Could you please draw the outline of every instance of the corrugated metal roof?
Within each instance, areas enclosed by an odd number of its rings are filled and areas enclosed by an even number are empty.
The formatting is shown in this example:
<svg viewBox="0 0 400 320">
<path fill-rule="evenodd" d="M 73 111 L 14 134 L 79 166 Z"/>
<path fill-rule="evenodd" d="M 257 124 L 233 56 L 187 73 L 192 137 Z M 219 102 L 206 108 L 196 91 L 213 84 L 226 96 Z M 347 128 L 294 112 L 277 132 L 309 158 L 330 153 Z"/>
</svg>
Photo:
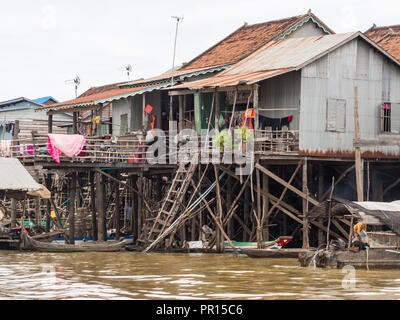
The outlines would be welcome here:
<svg viewBox="0 0 400 320">
<path fill-rule="evenodd" d="M 17 98 L 1 102 L 0 103 L 0 108 L 2 108 L 9 105 L 13 105 L 17 103 L 23 102 L 25 101 L 31 103 L 31 104 L 40 106 L 43 105 L 33 100 L 24 97 L 20 97 L 18 98 Z"/>
<path fill-rule="evenodd" d="M 26 169 L 23 166 L 18 159 L 12 158 L 8 158 L 0 157 L 0 190 L 9 191 L 22 191 L 20 192 L 36 191 L 41 189 L 40 185 L 36 182 Z"/>
<path fill-rule="evenodd" d="M 52 100 L 56 103 L 58 103 L 58 101 L 51 96 L 45 96 L 47 97 L 43 97 L 36 99 L 32 100 L 38 103 L 43 104 L 50 100 Z"/>
<path fill-rule="evenodd" d="M 221 65 L 187 70 L 174 70 L 174 79 L 182 80 L 189 77 L 196 76 L 213 72 L 224 70 L 231 66 L 231 64 L 226 65 Z M 125 88 L 129 87 L 138 86 L 159 82 L 161 82 L 169 84 L 172 75 L 172 71 L 168 71 L 160 75 L 144 79 L 135 80 L 130 82 L 125 83 L 120 85 L 121 88 Z"/>
<path fill-rule="evenodd" d="M 170 83 L 166 84 L 165 83 L 160 85 L 147 86 L 131 88 L 117 89 L 113 89 L 106 91 L 89 95 L 82 96 L 75 99 L 39 108 L 40 110 L 44 109 L 49 111 L 52 110 L 61 110 L 84 106 L 89 106 L 121 99 L 140 94 L 162 88 L 170 85 Z"/>
<path fill-rule="evenodd" d="M 182 84 L 170 89 L 180 89 L 184 88 L 197 89 L 209 87 L 217 87 L 232 86 L 240 84 L 251 84 L 288 72 L 300 69 L 344 44 L 360 36 L 381 52 L 399 64 L 395 59 L 360 32 L 348 33 L 320 36 L 301 38 L 295 38 L 270 42 L 259 49 L 249 56 L 228 69 L 211 78 Z"/>
</svg>

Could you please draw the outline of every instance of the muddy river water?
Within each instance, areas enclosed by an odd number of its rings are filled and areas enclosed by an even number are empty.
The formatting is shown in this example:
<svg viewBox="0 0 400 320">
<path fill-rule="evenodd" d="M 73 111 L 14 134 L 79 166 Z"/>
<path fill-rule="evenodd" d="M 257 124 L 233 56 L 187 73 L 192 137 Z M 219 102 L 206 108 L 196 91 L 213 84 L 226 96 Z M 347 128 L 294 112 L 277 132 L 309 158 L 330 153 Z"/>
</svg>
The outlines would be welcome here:
<svg viewBox="0 0 400 320">
<path fill-rule="evenodd" d="M 254 259 L 243 256 L 236 257 L 229 254 L 180 254 L 124 252 L 110 253 L 50 253 L 7 251 L 0 251 L 0 299 L 179 299 L 340 299 L 400 299 L 400 270 L 367 270 L 348 268 L 336 270 L 307 268 L 300 267 L 297 259 Z"/>
</svg>

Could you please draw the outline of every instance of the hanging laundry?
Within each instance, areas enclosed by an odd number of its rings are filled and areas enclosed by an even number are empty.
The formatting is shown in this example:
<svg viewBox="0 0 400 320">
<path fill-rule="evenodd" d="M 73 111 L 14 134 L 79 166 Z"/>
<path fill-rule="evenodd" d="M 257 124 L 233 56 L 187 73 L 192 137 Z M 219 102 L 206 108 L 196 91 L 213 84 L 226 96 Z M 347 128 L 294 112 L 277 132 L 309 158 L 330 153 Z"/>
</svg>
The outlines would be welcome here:
<svg viewBox="0 0 400 320">
<path fill-rule="evenodd" d="M 288 127 L 290 122 L 293 120 L 293 116 L 291 114 L 290 116 L 282 118 L 281 119 L 281 127 L 286 126 Z"/>
<path fill-rule="evenodd" d="M 71 157 L 79 155 L 84 147 L 86 142 L 86 136 L 79 135 L 73 134 L 75 135 L 55 134 L 48 134 L 49 137 L 48 142 L 48 150 L 54 160 L 58 163 L 60 163 L 59 157 L 61 153 L 65 154 L 66 156 Z"/>
<path fill-rule="evenodd" d="M 260 129 L 264 129 L 267 127 L 271 127 L 272 131 L 279 131 L 281 130 L 283 126 L 289 126 L 289 123 L 293 120 L 293 116 L 292 115 L 287 117 L 281 118 L 270 118 L 260 115 L 259 116 L 259 125 Z"/>
<path fill-rule="evenodd" d="M 12 156 L 12 140 L 1 140 L 0 142 L 0 146 L 1 156 L 5 157 L 9 157 Z"/>
</svg>

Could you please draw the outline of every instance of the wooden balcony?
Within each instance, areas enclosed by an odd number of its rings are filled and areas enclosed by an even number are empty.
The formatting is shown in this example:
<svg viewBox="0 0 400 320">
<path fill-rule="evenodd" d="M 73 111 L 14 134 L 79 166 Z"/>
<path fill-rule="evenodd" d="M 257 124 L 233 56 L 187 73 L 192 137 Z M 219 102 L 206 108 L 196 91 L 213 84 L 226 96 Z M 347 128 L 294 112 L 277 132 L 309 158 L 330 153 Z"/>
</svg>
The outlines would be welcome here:
<svg viewBox="0 0 400 320">
<path fill-rule="evenodd" d="M 131 136 L 109 137 L 87 137 L 85 147 L 79 155 L 70 158 L 61 154 L 60 157 L 60 165 L 65 164 L 125 164 L 131 166 L 149 164 L 156 162 L 159 164 L 169 164 L 174 163 L 175 159 L 182 159 L 178 151 L 181 152 L 184 145 L 190 143 L 193 149 L 186 147 L 186 153 L 188 157 L 193 156 L 192 150 L 197 146 L 202 163 L 207 163 L 208 158 L 210 163 L 215 160 L 216 153 L 220 152 L 220 158 L 223 162 L 224 150 L 222 149 L 217 150 L 211 138 L 207 144 L 202 143 L 200 137 L 187 137 L 180 140 L 177 145 L 171 146 L 169 137 L 165 137 L 166 152 L 160 157 L 156 159 L 152 151 L 148 149 L 150 144 L 145 142 L 140 135 L 129 135 Z M 17 140 L 13 140 L 7 149 L 3 147 L 1 152 L 2 156 L 18 158 L 24 165 L 35 164 L 56 164 L 48 150 L 48 136 L 34 136 L 34 137 Z M 298 131 L 276 131 L 258 130 L 256 136 L 254 148 L 255 154 L 266 156 L 278 154 L 281 155 L 297 155 L 298 147 Z"/>
</svg>

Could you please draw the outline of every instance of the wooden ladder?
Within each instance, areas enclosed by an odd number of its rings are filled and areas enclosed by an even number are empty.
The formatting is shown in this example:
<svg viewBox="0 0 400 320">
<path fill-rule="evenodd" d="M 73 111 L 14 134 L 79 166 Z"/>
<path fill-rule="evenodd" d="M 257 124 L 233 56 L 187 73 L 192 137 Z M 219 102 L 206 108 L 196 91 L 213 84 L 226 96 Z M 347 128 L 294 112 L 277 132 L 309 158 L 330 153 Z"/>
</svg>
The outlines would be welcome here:
<svg viewBox="0 0 400 320">
<path fill-rule="evenodd" d="M 188 163 L 184 164 L 180 164 L 166 196 L 163 201 L 160 209 L 147 237 L 148 242 L 152 242 L 171 225 L 179 209 L 183 210 L 185 209 L 184 200 L 185 195 L 198 164 L 196 163 Z"/>
</svg>

